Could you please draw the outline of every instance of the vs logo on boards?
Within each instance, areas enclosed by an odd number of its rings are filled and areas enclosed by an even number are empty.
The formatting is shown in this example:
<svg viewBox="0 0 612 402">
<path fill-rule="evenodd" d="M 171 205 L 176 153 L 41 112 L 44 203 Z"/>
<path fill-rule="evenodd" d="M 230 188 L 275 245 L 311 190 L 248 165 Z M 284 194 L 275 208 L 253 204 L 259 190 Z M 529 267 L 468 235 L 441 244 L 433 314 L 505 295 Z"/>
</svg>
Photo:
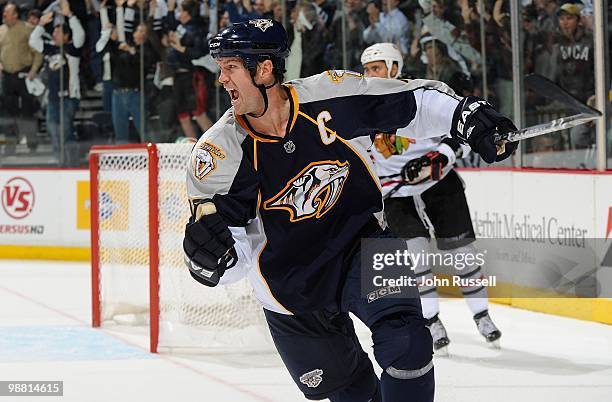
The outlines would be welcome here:
<svg viewBox="0 0 612 402">
<path fill-rule="evenodd" d="M 22 177 L 13 177 L 2 186 L 2 205 L 3 209 L 7 215 L 14 219 L 22 219 L 30 215 L 33 209 L 35 202 L 35 195 L 33 187 L 29 181 Z"/>
</svg>

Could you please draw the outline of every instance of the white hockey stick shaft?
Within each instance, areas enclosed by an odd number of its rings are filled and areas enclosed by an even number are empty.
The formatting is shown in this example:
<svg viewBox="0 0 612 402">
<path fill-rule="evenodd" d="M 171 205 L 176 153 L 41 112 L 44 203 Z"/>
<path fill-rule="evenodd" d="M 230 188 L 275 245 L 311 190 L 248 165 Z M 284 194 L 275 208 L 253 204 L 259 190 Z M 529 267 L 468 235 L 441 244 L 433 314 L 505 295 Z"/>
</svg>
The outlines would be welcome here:
<svg viewBox="0 0 612 402">
<path fill-rule="evenodd" d="M 504 134 L 495 133 L 494 137 L 494 141 L 496 144 L 500 144 L 504 142 L 513 142 L 522 140 L 574 127 L 594 120 L 601 116 L 601 113 L 581 113 L 556 119 L 549 122 L 528 127 L 515 131 Z"/>
<path fill-rule="evenodd" d="M 507 142 L 513 142 L 551 133 L 570 128 L 587 123 L 596 119 L 602 115 L 594 109 L 593 113 L 581 113 L 553 120 L 549 122 L 528 127 L 515 131 L 504 134 L 494 133 L 494 142 L 500 145 L 499 149 L 503 153 L 503 144 Z M 405 182 L 399 183 L 385 195 L 384 199 L 388 198 L 396 192 L 402 187 L 410 183 Z"/>
</svg>

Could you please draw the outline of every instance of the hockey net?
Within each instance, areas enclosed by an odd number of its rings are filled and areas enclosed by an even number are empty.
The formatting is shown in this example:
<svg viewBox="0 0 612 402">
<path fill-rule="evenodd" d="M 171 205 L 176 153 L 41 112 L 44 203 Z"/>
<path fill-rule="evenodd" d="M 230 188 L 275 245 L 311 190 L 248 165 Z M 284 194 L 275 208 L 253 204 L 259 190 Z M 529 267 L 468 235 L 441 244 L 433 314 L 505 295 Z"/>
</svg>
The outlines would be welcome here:
<svg viewBox="0 0 612 402">
<path fill-rule="evenodd" d="M 93 326 L 149 326 L 150 350 L 155 353 L 161 348 L 207 352 L 249 351 L 258 352 L 271 350 L 269 336 L 260 304 L 254 297 L 250 286 L 246 279 L 232 285 L 207 288 L 194 281 L 183 263 L 182 240 L 185 226 L 190 214 L 187 198 L 185 179 L 192 144 L 149 144 L 145 145 L 101 146 L 92 148 L 90 159 L 92 231 L 92 286 Z"/>
</svg>

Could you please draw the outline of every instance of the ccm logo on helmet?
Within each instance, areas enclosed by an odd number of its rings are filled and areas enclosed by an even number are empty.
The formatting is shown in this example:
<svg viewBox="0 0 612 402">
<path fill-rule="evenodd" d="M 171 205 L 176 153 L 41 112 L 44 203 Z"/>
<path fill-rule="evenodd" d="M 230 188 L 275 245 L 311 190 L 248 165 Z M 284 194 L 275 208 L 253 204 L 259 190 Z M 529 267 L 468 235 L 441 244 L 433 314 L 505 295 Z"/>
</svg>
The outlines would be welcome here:
<svg viewBox="0 0 612 402">
<path fill-rule="evenodd" d="M 209 45 L 210 48 L 215 48 L 220 46 L 222 44 L 219 42 L 211 42 Z"/>
</svg>

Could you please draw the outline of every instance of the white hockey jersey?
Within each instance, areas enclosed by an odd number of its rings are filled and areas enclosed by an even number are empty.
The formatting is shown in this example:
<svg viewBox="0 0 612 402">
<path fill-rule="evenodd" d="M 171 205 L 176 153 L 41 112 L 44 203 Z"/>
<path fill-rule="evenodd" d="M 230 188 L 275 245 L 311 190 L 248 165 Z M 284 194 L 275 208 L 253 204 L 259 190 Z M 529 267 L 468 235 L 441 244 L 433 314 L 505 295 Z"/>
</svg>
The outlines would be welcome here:
<svg viewBox="0 0 612 402">
<path fill-rule="evenodd" d="M 405 127 L 397 130 L 397 135 L 410 138 L 415 139 L 416 143 L 408 145 L 408 149 L 399 155 L 393 155 L 386 158 L 374 147 L 371 148 L 371 154 L 377 174 L 381 181 L 383 197 L 403 181 L 400 174 L 402 168 L 411 160 L 418 158 L 432 151 L 437 151 L 444 154 L 448 158 L 449 162 L 443 169 L 443 173 L 440 180 L 452 169 L 456 159 L 455 152 L 447 145 L 441 142 L 446 136 L 427 138 L 421 138 L 410 127 Z M 427 180 L 418 184 L 412 185 L 407 184 L 402 186 L 391 195 L 391 198 L 398 197 L 407 197 L 421 194 L 428 189 L 435 185 L 438 181 Z M 471 151 L 468 145 L 461 145 L 462 151 L 464 156 Z"/>
</svg>

